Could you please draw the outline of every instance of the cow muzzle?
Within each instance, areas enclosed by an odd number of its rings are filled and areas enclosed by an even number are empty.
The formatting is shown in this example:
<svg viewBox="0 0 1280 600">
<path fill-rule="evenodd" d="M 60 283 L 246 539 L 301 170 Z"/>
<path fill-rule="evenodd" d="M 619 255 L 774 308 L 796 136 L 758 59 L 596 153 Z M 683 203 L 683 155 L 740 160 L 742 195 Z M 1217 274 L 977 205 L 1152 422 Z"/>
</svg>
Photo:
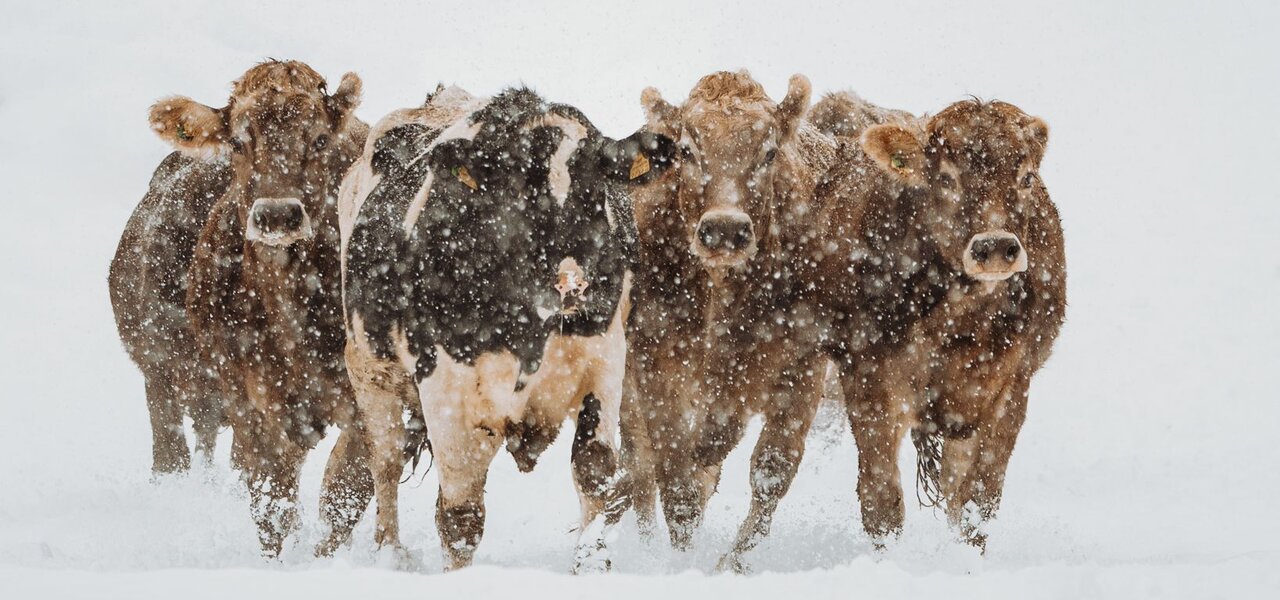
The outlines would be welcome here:
<svg viewBox="0 0 1280 600">
<path fill-rule="evenodd" d="M 694 254 L 709 266 L 729 267 L 739 265 L 753 256 L 756 250 L 753 222 L 749 216 L 739 210 L 713 210 L 706 213 L 701 217 L 695 230 L 692 246 Z"/>
<path fill-rule="evenodd" d="M 586 292 L 589 284 L 576 260 L 570 257 L 562 260 L 558 269 L 557 281 L 555 288 L 560 296 L 560 314 L 571 314 L 577 312 L 584 303 L 586 298 Z"/>
<path fill-rule="evenodd" d="M 300 200 L 296 198 L 257 198 L 249 210 L 246 239 L 252 242 L 279 247 L 287 246 L 299 240 L 310 239 L 313 235 L 313 229 L 308 213 Z"/>
<path fill-rule="evenodd" d="M 972 236 L 962 258 L 965 273 L 976 280 L 990 282 L 1002 281 L 1018 273 L 1026 271 L 1028 267 L 1027 253 L 1017 236 L 1006 231 L 990 231 Z"/>
</svg>

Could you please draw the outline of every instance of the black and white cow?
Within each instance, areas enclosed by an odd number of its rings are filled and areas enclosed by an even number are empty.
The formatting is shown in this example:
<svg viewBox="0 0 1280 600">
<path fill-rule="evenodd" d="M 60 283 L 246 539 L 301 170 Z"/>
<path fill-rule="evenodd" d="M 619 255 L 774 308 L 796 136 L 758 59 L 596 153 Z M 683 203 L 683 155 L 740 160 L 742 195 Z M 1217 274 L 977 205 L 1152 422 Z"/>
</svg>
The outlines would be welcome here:
<svg viewBox="0 0 1280 600">
<path fill-rule="evenodd" d="M 577 422 L 571 457 L 583 515 L 574 571 L 608 569 L 605 532 L 627 508 L 627 487 L 617 464 L 617 429 L 625 355 L 624 323 L 629 307 L 630 264 L 636 233 L 627 186 L 652 179 L 671 162 L 674 146 L 668 138 L 641 132 L 619 141 L 605 137 L 575 107 L 547 102 L 528 89 L 509 89 L 488 100 L 453 88 L 437 90 L 422 107 L 394 112 L 375 127 L 363 155 L 348 174 L 340 193 L 348 366 L 367 430 L 378 505 L 377 542 L 399 549 L 396 487 L 415 428 L 425 425 L 440 481 L 436 520 L 448 569 L 468 566 L 484 530 L 484 485 L 490 463 L 504 442 L 522 470 L 529 471 L 567 418 Z"/>
</svg>

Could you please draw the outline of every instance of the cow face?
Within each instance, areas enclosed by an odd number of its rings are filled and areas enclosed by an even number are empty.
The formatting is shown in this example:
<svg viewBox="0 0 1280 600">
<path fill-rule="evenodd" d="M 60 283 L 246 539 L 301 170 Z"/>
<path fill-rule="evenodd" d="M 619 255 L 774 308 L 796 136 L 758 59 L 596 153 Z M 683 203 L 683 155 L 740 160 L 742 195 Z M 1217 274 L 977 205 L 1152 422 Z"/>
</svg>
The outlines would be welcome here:
<svg viewBox="0 0 1280 600">
<path fill-rule="evenodd" d="M 355 74 L 346 74 L 335 94 L 326 94 L 326 81 L 307 65 L 297 62 L 272 61 L 255 66 L 236 82 L 229 105 L 217 110 L 181 96 L 158 101 L 151 109 L 150 124 L 159 135 L 184 152 L 207 157 L 229 156 L 234 176 L 232 191 L 239 206 L 239 215 L 246 242 L 257 249 L 285 248 L 313 238 L 332 183 L 341 173 L 345 128 L 359 100 L 361 82 Z"/>
<path fill-rule="evenodd" d="M 769 227 L 775 178 L 780 171 L 779 156 L 793 139 L 809 100 L 810 84 L 802 75 L 792 76 L 787 96 L 776 105 L 764 93 L 762 87 L 745 72 L 734 73 L 720 72 L 704 77 L 694 88 L 685 104 L 677 108 L 665 102 L 655 88 L 645 89 L 642 98 L 651 129 L 675 139 L 679 147 L 677 193 L 679 210 L 687 226 L 691 252 L 709 269 L 740 266 L 756 254 L 761 234 Z"/>
<path fill-rule="evenodd" d="M 1005 102 L 958 102 L 925 122 L 920 130 L 888 123 L 867 129 L 861 140 L 864 150 L 882 168 L 907 186 L 925 191 L 929 203 L 926 226 L 941 253 L 952 266 L 972 279 L 993 284 L 1027 270 L 1030 248 L 1026 247 L 1035 194 L 1044 193 L 1037 173 L 1049 137 L 1046 123 Z"/>
<path fill-rule="evenodd" d="M 538 324 L 553 316 L 560 332 L 589 335 L 601 333 L 614 316 L 636 237 L 628 186 L 652 180 L 673 162 L 675 147 L 670 138 L 644 131 L 618 141 L 603 135 L 575 108 L 545 102 L 528 90 L 512 90 L 499 95 L 463 121 L 441 132 L 425 155 L 431 172 L 421 216 L 415 218 L 420 251 L 446 272 L 427 272 L 418 276 L 449 293 L 431 313 L 464 315 L 478 305 L 500 313 L 488 319 L 494 325 L 522 310 L 539 313 Z M 521 324 L 505 328 L 515 333 L 535 319 L 530 315 L 511 317 Z"/>
</svg>

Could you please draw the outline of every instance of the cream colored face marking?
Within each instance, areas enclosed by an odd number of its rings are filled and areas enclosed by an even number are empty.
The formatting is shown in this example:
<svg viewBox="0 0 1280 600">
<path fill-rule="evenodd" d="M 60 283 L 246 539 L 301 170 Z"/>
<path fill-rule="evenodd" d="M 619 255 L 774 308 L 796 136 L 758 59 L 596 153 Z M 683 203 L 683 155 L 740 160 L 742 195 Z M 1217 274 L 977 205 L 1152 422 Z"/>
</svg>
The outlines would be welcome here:
<svg viewBox="0 0 1280 600">
<path fill-rule="evenodd" d="M 469 124 L 467 118 L 463 118 L 440 133 L 424 151 L 411 162 L 416 162 L 425 158 L 434 148 L 447 141 L 458 139 L 473 140 L 483 126 L 481 122 Z M 410 233 L 418 219 L 428 200 L 432 182 L 434 181 L 434 174 L 430 172 L 407 209 L 402 224 L 402 230 L 406 233 Z"/>
<path fill-rule="evenodd" d="M 566 200 L 572 184 L 571 177 L 567 163 L 588 133 L 586 127 L 576 120 L 560 115 L 548 114 L 526 127 L 546 126 L 555 127 L 561 130 L 564 136 L 550 160 L 548 182 L 551 194 L 559 206 L 563 206 Z"/>
</svg>

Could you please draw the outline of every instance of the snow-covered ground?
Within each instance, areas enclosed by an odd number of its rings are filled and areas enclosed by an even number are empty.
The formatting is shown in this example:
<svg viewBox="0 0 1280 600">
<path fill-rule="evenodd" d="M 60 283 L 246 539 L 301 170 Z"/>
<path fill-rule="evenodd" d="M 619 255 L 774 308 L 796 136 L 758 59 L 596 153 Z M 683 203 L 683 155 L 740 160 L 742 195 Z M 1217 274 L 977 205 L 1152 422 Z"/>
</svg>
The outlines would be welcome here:
<svg viewBox="0 0 1280 600">
<path fill-rule="evenodd" d="M 792 2 L 579 2 L 540 6 L 525 2 L 313 2 L 263 6 L 254 1 L 117 3 L 2 1 L 0 5 L 0 587 L 4 597 L 338 597 L 491 597 L 913 597 L 928 593 L 974 597 L 1257 597 L 1280 589 L 1280 456 L 1275 441 L 1280 420 L 1280 320 L 1273 306 L 1280 289 L 1280 200 L 1276 175 L 1280 129 L 1280 7 L 1274 3 L 1131 2 L 1084 9 L 1069 3 L 834 2 L 827 8 L 795 8 Z M 416 103 L 441 80 L 484 94 L 522 80 L 552 98 L 577 104 L 610 135 L 625 135 L 642 123 L 638 92 L 653 84 L 674 102 L 706 71 L 747 67 L 779 98 L 791 72 L 805 72 L 818 90 L 853 88 L 874 101 L 923 113 L 970 94 L 1005 99 L 1047 119 L 1053 132 L 1042 174 L 1065 219 L 1070 269 L 1070 311 L 1055 356 L 1035 381 L 1030 409 L 986 558 L 952 541 L 939 515 L 912 506 L 903 538 L 878 555 L 862 533 L 854 497 L 855 449 L 843 423 L 831 417 L 816 431 L 796 485 L 779 510 L 773 535 L 750 556 L 758 576 L 709 575 L 745 510 L 747 444 L 733 455 L 694 550 L 684 555 L 638 537 L 629 518 L 618 538 L 611 576 L 569 577 L 576 507 L 563 438 L 533 475 L 519 475 L 508 457 L 499 457 L 489 484 L 489 525 L 473 569 L 442 576 L 433 521 L 434 474 L 402 487 L 403 539 L 422 557 L 423 573 L 398 572 L 373 548 L 371 518 L 361 523 L 352 546 L 332 559 L 314 560 L 317 488 L 326 445 L 308 462 L 303 483 L 304 527 L 279 563 L 261 561 L 244 497 L 228 465 L 226 433 L 213 469 L 155 483 L 149 481 L 150 435 L 140 376 L 118 346 L 107 298 L 105 275 L 119 232 L 167 148 L 146 129 L 145 108 L 158 97 L 178 92 L 220 107 L 231 80 L 264 56 L 304 59 L 331 79 L 354 69 L 365 79 L 364 120 Z"/>
</svg>

